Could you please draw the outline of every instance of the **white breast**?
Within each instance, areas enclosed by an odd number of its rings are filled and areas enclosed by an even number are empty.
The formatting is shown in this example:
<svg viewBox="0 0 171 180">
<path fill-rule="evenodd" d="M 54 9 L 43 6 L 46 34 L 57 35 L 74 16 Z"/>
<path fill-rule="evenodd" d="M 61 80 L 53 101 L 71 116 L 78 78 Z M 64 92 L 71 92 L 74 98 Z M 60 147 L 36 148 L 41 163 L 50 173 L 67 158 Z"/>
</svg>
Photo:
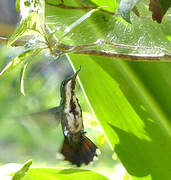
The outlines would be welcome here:
<svg viewBox="0 0 171 180">
<path fill-rule="evenodd" d="M 68 125 L 68 130 L 72 132 L 73 133 L 79 132 L 79 131 L 83 129 L 82 115 L 82 111 L 78 102 L 77 101 L 76 95 L 75 93 L 75 89 L 72 91 L 74 91 L 73 96 L 71 92 L 72 81 L 69 81 L 66 86 L 66 101 L 64 109 L 64 113 L 66 114 L 66 118 Z M 75 106 L 74 110 L 71 111 L 71 100 L 72 102 Z"/>
</svg>

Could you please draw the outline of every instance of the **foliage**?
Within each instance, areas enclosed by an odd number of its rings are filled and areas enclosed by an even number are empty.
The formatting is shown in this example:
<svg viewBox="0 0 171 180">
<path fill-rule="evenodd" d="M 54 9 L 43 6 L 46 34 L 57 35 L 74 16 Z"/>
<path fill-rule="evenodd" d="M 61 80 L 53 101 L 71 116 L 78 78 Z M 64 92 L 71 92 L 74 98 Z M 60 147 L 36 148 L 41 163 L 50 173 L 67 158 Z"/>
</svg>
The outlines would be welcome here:
<svg viewBox="0 0 171 180">
<path fill-rule="evenodd" d="M 16 164 L 10 167 L 9 168 L 7 164 L 6 167 L 8 170 L 8 172 L 12 171 L 15 169 L 19 169 L 15 174 L 14 172 L 10 174 L 6 173 L 6 176 L 3 177 L 4 179 L 10 177 L 8 178 L 12 177 L 12 180 L 34 180 L 39 179 L 43 180 L 60 179 L 65 179 L 69 178 L 72 180 L 74 180 L 80 178 L 84 180 L 85 179 L 92 179 L 107 180 L 108 178 L 95 172 L 89 170 L 73 169 L 72 168 L 68 169 L 47 168 L 31 168 L 32 160 L 28 160 L 20 169 L 18 168 L 22 165 Z M 2 168 L 1 166 L 0 168 Z"/>
<path fill-rule="evenodd" d="M 108 141 L 127 171 L 124 179 L 142 180 L 160 180 L 162 179 L 169 180 L 171 176 L 170 165 L 171 151 L 170 132 L 170 119 L 171 115 L 169 109 L 171 105 L 170 92 L 170 64 L 162 62 L 162 60 L 171 61 L 170 53 L 171 49 L 170 43 L 171 27 L 169 22 L 170 18 L 166 12 L 171 5 L 168 1 L 151 1 L 149 6 L 145 1 L 122 0 L 119 4 L 112 0 L 104 2 L 100 0 L 82 1 L 65 1 L 48 0 L 45 4 L 40 1 L 28 1 L 31 5 L 25 5 L 24 1 L 20 1 L 21 14 L 23 18 L 20 25 L 9 41 L 9 46 L 24 35 L 29 36 L 29 41 L 26 43 L 25 50 L 21 56 L 25 58 L 25 52 L 32 52 L 36 50 L 45 52 L 45 50 L 54 57 L 58 57 L 68 53 L 67 58 L 75 70 L 81 65 L 82 71 L 79 76 L 82 89 L 87 99 L 88 104 L 101 126 Z M 33 170 L 29 171 L 38 177 L 43 171 L 43 176 L 51 177 L 54 172 L 53 168 L 47 172 L 41 169 L 40 172 Z M 149 60 L 146 62 L 128 62 L 120 59 L 139 60 Z M 152 18 L 162 25 L 152 21 L 149 14 L 148 5 L 152 13 Z M 15 67 L 12 62 L 2 72 Z M 132 13 L 132 9 L 135 13 L 135 6 L 138 11 L 139 17 Z M 125 20 L 118 16 L 118 6 L 121 15 Z M 150 61 L 161 61 L 157 63 L 150 63 Z M 81 177 L 87 173 L 82 171 Z M 162 18 L 166 13 L 166 15 L 161 24 Z M 74 173 L 73 178 L 78 177 Z M 28 58 L 25 63 L 30 62 Z M 46 14 L 44 17 L 44 7 Z M 131 24 L 127 23 L 126 21 L 133 23 Z"/>
<path fill-rule="evenodd" d="M 12 180 L 19 180 L 26 175 L 27 171 L 28 171 L 30 166 L 31 166 L 32 162 L 32 160 L 28 160 L 19 171 L 16 172 L 13 177 Z"/>
</svg>

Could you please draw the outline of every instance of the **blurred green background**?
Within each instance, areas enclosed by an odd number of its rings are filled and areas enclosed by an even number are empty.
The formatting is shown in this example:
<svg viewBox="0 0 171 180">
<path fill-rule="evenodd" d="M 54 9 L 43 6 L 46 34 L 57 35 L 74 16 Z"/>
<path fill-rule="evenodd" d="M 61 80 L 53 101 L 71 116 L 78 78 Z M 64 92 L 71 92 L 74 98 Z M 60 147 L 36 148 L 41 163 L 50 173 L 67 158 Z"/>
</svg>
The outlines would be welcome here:
<svg viewBox="0 0 171 180">
<path fill-rule="evenodd" d="M 28 68 L 25 81 L 25 90 L 26 96 L 21 95 L 20 90 L 20 76 L 21 66 L 15 70 L 0 78 L 0 162 L 2 165 L 8 163 L 23 163 L 29 159 L 33 159 L 33 166 L 48 166 L 67 167 L 71 167 L 68 162 L 65 162 L 59 152 L 63 137 L 60 125 L 57 128 L 57 124 L 54 119 L 45 114 L 42 117 L 41 115 L 32 117 L 27 115 L 42 111 L 58 105 L 60 101 L 59 90 L 61 81 L 73 73 L 70 65 L 65 57 L 58 59 L 54 59 L 40 54 Z M 82 168 L 95 170 L 106 175 L 112 179 L 117 176 L 116 180 L 118 180 L 122 178 L 124 170 L 121 165 L 115 154 L 114 155 L 105 139 L 102 132 L 97 124 L 94 120 L 84 97 L 79 87 L 77 89 L 78 96 L 83 110 L 84 116 L 85 127 L 87 134 L 98 146 L 100 148 L 101 154 L 98 159 L 88 166 L 83 166 Z M 0 5 L 0 37 L 7 37 L 14 31 L 16 24 L 19 19 L 19 15 L 15 11 L 14 6 L 15 2 L 10 0 L 1 0 Z M 7 48 L 3 45 L 0 45 L 0 70 L 14 57 L 20 53 L 22 49 L 21 47 L 15 48 Z M 119 169 L 114 173 L 115 168 Z M 6 9 L 4 17 L 4 9 Z"/>
</svg>

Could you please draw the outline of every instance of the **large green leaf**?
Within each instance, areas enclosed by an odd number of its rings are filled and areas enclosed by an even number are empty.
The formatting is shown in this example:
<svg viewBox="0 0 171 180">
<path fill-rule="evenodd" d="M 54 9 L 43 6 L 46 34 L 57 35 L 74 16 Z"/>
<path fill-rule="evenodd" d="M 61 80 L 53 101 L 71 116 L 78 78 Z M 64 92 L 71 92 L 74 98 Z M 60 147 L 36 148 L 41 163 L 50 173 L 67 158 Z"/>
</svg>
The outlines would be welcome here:
<svg viewBox="0 0 171 180">
<path fill-rule="evenodd" d="M 162 179 L 169 180 L 171 176 L 170 165 L 171 151 L 170 153 L 171 143 L 171 137 L 170 118 L 163 112 L 165 108 L 163 104 L 159 104 L 154 97 L 153 93 L 159 91 L 158 95 L 158 99 L 168 99 L 161 94 L 166 93 L 165 88 L 159 88 L 166 86 L 167 82 L 158 74 L 160 69 L 160 74 L 163 68 L 171 68 L 168 64 L 163 64 L 161 70 L 158 64 L 139 63 L 137 64 L 123 62 L 112 59 L 84 56 L 70 55 L 71 60 L 76 70 L 81 64 L 82 68 L 82 71 L 79 75 L 83 88 L 86 93 L 90 104 L 108 139 L 119 158 L 129 174 L 132 175 L 132 179 L 149 179 L 158 180 Z M 150 86 L 146 85 L 147 80 L 145 79 L 150 75 L 150 83 L 159 87 L 153 91 L 150 91 Z M 142 72 L 142 67 L 146 69 L 146 74 L 140 81 L 138 70 Z M 139 67 L 136 73 L 136 67 Z"/>
<path fill-rule="evenodd" d="M 107 180 L 108 178 L 98 173 L 88 170 L 73 168 L 67 169 L 47 168 L 30 168 L 31 164 L 32 164 L 32 160 L 28 160 L 21 168 L 21 165 L 19 164 L 7 164 L 3 166 L 0 166 L 0 173 L 1 171 L 0 177 L 4 179 L 21 180 L 39 180 L 37 179 L 44 180 L 63 180 L 67 179 L 76 180 L 80 178 L 84 180 L 90 179 L 91 180 L 97 180 L 95 179 L 103 180 Z M 13 172 L 18 171 L 15 173 Z M 12 176 L 12 178 L 9 177 Z"/>
<path fill-rule="evenodd" d="M 39 179 L 44 180 L 64 180 L 68 179 L 72 180 L 76 180 L 80 179 L 85 180 L 89 179 L 90 180 L 96 180 L 96 179 L 101 180 L 105 180 L 109 179 L 104 176 L 95 172 L 89 170 L 73 169 L 64 169 L 46 168 L 33 168 L 28 171 L 27 175 L 26 175 L 21 179 L 24 180 L 35 180 Z"/>
</svg>

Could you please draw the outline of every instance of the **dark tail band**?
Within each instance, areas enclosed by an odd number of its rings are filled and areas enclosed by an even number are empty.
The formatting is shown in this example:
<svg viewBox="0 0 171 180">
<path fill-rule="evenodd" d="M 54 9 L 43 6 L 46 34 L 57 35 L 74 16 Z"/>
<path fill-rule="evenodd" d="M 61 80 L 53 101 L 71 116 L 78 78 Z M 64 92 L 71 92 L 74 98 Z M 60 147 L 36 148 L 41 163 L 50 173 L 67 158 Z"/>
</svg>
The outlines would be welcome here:
<svg viewBox="0 0 171 180">
<path fill-rule="evenodd" d="M 93 161 L 94 156 L 97 156 L 96 151 L 97 147 L 90 139 L 83 135 L 80 141 L 81 142 L 75 143 L 77 144 L 68 141 L 67 137 L 65 137 L 61 152 L 64 156 L 66 161 L 67 160 L 74 164 L 78 166 L 82 166 L 80 165 L 84 163 L 87 165 L 92 161 Z"/>
</svg>

